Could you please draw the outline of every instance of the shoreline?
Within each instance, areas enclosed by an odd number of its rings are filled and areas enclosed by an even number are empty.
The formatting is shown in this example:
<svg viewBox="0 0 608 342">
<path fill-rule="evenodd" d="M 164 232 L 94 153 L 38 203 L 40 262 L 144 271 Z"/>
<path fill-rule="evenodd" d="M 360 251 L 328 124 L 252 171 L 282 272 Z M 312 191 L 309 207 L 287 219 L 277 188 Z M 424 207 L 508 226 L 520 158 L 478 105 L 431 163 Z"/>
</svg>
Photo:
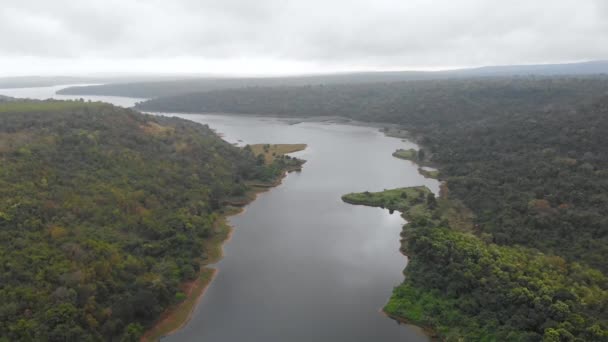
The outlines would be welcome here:
<svg viewBox="0 0 608 342">
<path fill-rule="evenodd" d="M 282 121 L 289 125 L 309 122 L 318 123 L 351 125 L 361 127 L 375 128 L 386 137 L 394 138 L 414 143 L 417 147 L 416 151 L 422 148 L 415 136 L 398 124 L 391 123 L 359 121 L 344 117 L 336 116 L 309 117 L 299 118 L 254 114 L 218 113 L 160 112 L 143 112 L 145 113 L 159 115 L 173 115 L 177 114 L 194 115 L 218 115 L 236 117 L 253 117 L 263 119 L 272 119 Z M 249 198 L 249 194 L 245 194 L 246 200 L 227 200 L 224 204 L 242 207 L 240 211 L 232 215 L 237 215 L 245 211 L 245 206 L 256 199 L 259 194 L 279 185 L 288 173 L 301 170 L 302 164 L 299 167 L 287 169 L 282 177 L 271 183 L 259 184 L 261 183 L 251 183 L 253 195 L 253 198 Z M 404 324 L 417 329 L 422 334 L 428 337 L 430 341 L 440 341 L 439 336 L 430 326 L 420 324 L 420 326 L 402 317 L 393 315 L 386 312 L 381 307 L 380 313 L 400 324 Z M 438 179 L 435 175 L 431 176 L 429 171 L 422 169 L 425 167 L 429 167 L 437 169 L 437 166 L 428 161 L 422 163 L 416 160 L 408 160 L 418 167 L 418 173 L 424 177 L 439 181 L 439 193 L 435 194 L 440 196 L 444 189 L 445 183 Z M 189 321 L 190 317 L 179 327 L 168 332 L 164 336 L 170 335 L 178 330 Z M 406 221 L 405 225 L 410 224 L 403 212 L 399 212 Z M 401 248 L 399 253 L 409 258 Z M 199 297 L 204 296 L 204 288 Z M 344 201 L 350 204 L 357 204 Z"/>
<path fill-rule="evenodd" d="M 207 115 L 224 116 L 240 118 L 272 119 L 281 121 L 289 125 L 294 125 L 302 123 L 316 123 L 350 125 L 349 126 L 375 128 L 386 137 L 395 138 L 415 144 L 417 147 L 416 151 L 420 150 L 423 146 L 417 136 L 409 130 L 405 128 L 401 124 L 377 121 L 361 121 L 342 116 L 321 116 L 299 117 L 287 117 L 278 115 L 266 114 L 247 114 L 215 112 L 172 112 L 144 111 L 137 109 L 143 113 L 157 115 L 167 115 L 171 116 L 178 115 Z M 440 180 L 438 176 L 432 173 L 439 170 L 439 165 L 431 161 L 430 156 L 424 161 L 405 159 L 410 161 L 419 167 L 419 173 L 426 178 Z M 435 169 L 434 171 L 423 170 L 426 166 Z"/>
<path fill-rule="evenodd" d="M 342 116 L 321 116 L 299 117 L 291 117 L 269 114 L 257 114 L 210 112 L 182 112 L 174 111 L 170 112 L 158 111 L 147 111 L 132 107 L 134 109 L 142 113 L 158 115 L 168 115 L 172 116 L 177 115 L 207 115 L 224 116 L 244 118 L 273 119 L 283 121 L 290 125 L 309 122 L 318 123 L 341 124 L 374 128 L 377 128 L 381 130 L 385 128 L 394 129 L 404 132 L 406 131 L 400 124 L 376 121 L 361 121 Z M 396 136 L 387 134 L 387 136 L 397 138 L 406 139 L 417 144 L 414 137 L 410 136 Z"/>
<path fill-rule="evenodd" d="M 437 341 L 441 341 L 439 336 L 431 326 L 425 325 L 421 323 L 413 322 L 403 317 L 398 316 L 391 314 L 387 312 L 383 309 L 381 309 L 380 312 L 387 317 L 395 321 L 399 324 L 403 324 L 412 327 L 416 328 L 420 333 L 425 335 L 425 336 L 429 337 L 430 341 L 434 342 Z"/>
<path fill-rule="evenodd" d="M 271 183 L 250 183 L 251 189 L 238 201 L 225 201 L 223 211 L 214 224 L 217 231 L 215 236 L 203 245 L 209 249 L 209 257 L 202 263 L 196 279 L 180 283 L 180 288 L 185 289 L 186 298 L 182 301 L 167 308 L 161 315 L 156 322 L 149 327 L 140 338 L 140 342 L 148 342 L 157 341 L 180 330 L 190 322 L 196 308 L 219 270 L 218 266 L 212 267 L 223 259 L 223 250 L 224 244 L 230 241 L 235 229 L 229 224 L 229 218 L 244 213 L 248 205 L 257 199 L 260 194 L 267 192 L 282 183 L 290 172 L 300 172 L 305 161 L 298 167 L 292 167 L 286 168 L 281 176 Z"/>
<path fill-rule="evenodd" d="M 422 334 L 429 338 L 429 341 L 433 342 L 437 341 L 441 341 L 440 336 L 433 328 L 432 326 L 417 322 L 411 321 L 404 317 L 392 314 L 385 311 L 386 304 L 378 311 L 382 314 L 386 316 L 386 317 L 395 321 L 399 324 L 404 324 L 410 327 L 414 327 Z M 399 212 L 401 217 L 407 222 L 402 225 L 401 235 L 405 231 L 405 227 L 409 224 L 411 219 L 406 212 L 396 209 L 392 209 L 367 203 L 362 203 L 345 198 L 344 195 L 342 201 L 351 205 L 358 205 L 391 211 L 393 210 Z M 404 268 L 404 271 L 408 267 L 411 257 L 404 252 L 403 248 L 399 248 L 399 252 L 406 257 L 408 261 Z M 426 188 L 429 192 L 430 190 L 424 186 L 419 186 Z M 403 236 L 400 241 L 403 242 Z M 413 189 L 417 187 L 409 187 Z M 388 298 L 389 302 L 391 297 Z"/>
<path fill-rule="evenodd" d="M 413 218 L 408 210 L 401 210 L 395 207 L 377 203 L 362 201 L 348 197 L 354 195 L 356 196 L 365 193 L 350 193 L 342 196 L 342 201 L 351 205 L 357 205 L 375 208 L 379 208 L 391 212 L 399 212 L 401 217 L 406 221 L 402 226 L 400 234 L 401 238 L 401 247 L 399 248 L 399 252 L 406 257 L 408 262 L 406 264 L 403 273 L 407 268 L 412 258 L 407 254 L 403 248 L 403 242 L 405 238 L 403 234 Z M 392 291 L 391 296 L 379 311 L 382 314 L 400 324 L 404 324 L 417 329 L 422 334 L 429 338 L 429 341 L 440 341 L 439 334 L 431 326 L 413 321 L 411 321 L 404 317 L 395 315 L 387 312 L 385 308 L 392 297 Z M 416 191 L 420 189 L 426 190 L 429 194 L 433 192 L 425 186 L 423 184 L 422 186 L 418 186 L 386 190 L 376 193 L 385 193 L 398 190 L 409 190 Z M 409 194 L 407 198 L 412 198 Z"/>
</svg>

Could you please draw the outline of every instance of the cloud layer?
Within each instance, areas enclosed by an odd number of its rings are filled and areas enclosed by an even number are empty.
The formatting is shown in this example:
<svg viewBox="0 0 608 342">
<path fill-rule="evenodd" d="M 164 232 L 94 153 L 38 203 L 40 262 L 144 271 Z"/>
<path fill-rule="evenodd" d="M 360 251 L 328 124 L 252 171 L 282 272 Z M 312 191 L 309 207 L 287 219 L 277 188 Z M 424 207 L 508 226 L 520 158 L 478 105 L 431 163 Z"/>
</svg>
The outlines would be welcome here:
<svg viewBox="0 0 608 342">
<path fill-rule="evenodd" d="M 427 69 L 498 64 L 544 63 L 608 58 L 608 3 L 604 0 L 514 0 L 510 1 L 468 0 L 298 0 L 224 0 L 220 1 L 174 0 L 90 0 L 70 1 L 5 0 L 0 8 L 0 74 L 61 73 L 127 71 L 242 73 L 257 74 L 362 69 Z"/>
</svg>

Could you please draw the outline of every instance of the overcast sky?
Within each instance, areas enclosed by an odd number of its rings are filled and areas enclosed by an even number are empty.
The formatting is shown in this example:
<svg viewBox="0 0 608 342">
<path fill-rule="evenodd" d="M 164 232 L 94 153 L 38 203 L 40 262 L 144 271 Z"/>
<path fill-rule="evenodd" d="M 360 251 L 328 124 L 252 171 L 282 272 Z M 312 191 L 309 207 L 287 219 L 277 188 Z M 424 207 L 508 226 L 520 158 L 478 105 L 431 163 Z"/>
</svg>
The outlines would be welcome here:
<svg viewBox="0 0 608 342">
<path fill-rule="evenodd" d="M 436 69 L 488 65 L 544 63 L 608 59 L 608 0 L 297 0 L 59 0 L 1 0 L 0 5 L 0 76 L 41 74 L 50 75 L 101 72 L 141 72 L 238 74 L 242 75 L 279 74 L 356 70 Z"/>
</svg>

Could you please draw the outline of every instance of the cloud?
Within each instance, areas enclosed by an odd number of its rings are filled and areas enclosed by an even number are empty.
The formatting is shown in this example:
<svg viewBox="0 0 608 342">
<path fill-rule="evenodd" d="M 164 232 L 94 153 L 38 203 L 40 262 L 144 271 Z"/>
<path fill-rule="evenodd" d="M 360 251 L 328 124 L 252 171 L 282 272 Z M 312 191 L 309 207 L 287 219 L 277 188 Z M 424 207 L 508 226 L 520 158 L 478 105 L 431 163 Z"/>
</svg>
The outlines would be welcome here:
<svg viewBox="0 0 608 342">
<path fill-rule="evenodd" d="M 273 73 L 278 69 L 295 72 L 307 70 L 386 69 L 413 68 L 420 69 L 497 64 L 541 63 L 608 58 L 608 6 L 605 0 L 514 0 L 510 1 L 484 0 L 305 0 L 234 0 L 212 1 L 180 0 L 165 1 L 157 0 L 57 0 L 53 1 L 5 0 L 0 8 L 0 62 L 8 68 L 0 73 L 33 70 L 43 73 L 42 67 L 64 72 L 86 69 L 93 71 L 109 71 L 151 66 L 151 71 L 175 71 L 188 68 L 180 64 L 187 60 L 193 72 L 217 72 L 234 71 L 254 73 Z"/>
</svg>

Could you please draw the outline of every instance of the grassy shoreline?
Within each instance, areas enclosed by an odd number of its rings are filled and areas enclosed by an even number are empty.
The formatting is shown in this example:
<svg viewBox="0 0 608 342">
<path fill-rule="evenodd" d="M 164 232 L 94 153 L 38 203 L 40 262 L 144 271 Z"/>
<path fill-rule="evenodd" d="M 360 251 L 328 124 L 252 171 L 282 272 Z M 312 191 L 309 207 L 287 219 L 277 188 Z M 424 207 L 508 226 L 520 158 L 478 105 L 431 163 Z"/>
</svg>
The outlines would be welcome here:
<svg viewBox="0 0 608 342">
<path fill-rule="evenodd" d="M 282 175 L 270 183 L 249 183 L 250 190 L 243 196 L 233 199 L 229 199 L 224 202 L 225 207 L 215 223 L 215 233 L 212 239 L 204 242 L 203 249 L 209 252 L 195 280 L 186 282 L 180 285 L 185 296 L 184 300 L 168 308 L 155 323 L 146 331 L 139 341 L 157 341 L 161 338 L 176 332 L 182 328 L 189 322 L 196 307 L 219 269 L 210 266 L 221 260 L 223 256 L 223 245 L 230 240 L 233 230 L 228 221 L 230 217 L 241 214 L 247 205 L 255 200 L 259 194 L 268 191 L 272 188 L 280 185 L 288 173 L 301 170 L 304 161 L 298 166 L 286 167 Z M 306 144 L 276 144 L 268 145 L 276 155 L 282 155 L 306 149 Z M 273 161 L 267 159 L 267 163 Z"/>
</svg>

